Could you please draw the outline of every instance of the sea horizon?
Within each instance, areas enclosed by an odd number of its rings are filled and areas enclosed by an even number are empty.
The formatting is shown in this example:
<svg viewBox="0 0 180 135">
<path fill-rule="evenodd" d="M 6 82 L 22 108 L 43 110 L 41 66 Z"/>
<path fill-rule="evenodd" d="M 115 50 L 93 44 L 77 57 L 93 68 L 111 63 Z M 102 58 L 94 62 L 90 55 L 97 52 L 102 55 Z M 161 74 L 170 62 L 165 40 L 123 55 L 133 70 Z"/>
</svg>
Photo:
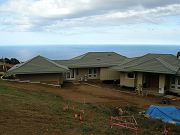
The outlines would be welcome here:
<svg viewBox="0 0 180 135">
<path fill-rule="evenodd" d="M 134 57 L 141 56 L 148 53 L 149 53 L 171 54 L 176 55 L 179 50 L 180 52 L 180 45 L 151 45 L 147 44 L 145 45 L 139 44 L 141 45 L 133 44 L 123 44 L 96 44 L 98 45 L 92 44 L 78 44 L 80 45 L 75 44 L 71 45 L 69 44 L 64 45 L 60 44 L 62 45 L 1 45 L 0 48 L 0 57 L 15 58 L 19 59 L 21 61 L 25 61 L 29 59 L 38 55 L 41 55 L 50 59 L 58 59 L 60 60 L 65 59 L 69 59 L 88 52 L 114 52 L 118 53 L 127 57 Z"/>
</svg>

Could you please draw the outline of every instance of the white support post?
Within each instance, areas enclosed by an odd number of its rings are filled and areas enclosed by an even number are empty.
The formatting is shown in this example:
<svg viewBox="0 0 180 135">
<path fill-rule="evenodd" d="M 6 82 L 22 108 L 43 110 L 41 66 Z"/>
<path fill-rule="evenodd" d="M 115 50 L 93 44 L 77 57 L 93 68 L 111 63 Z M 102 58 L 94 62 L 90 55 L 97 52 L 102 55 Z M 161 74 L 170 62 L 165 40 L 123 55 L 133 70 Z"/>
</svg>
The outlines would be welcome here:
<svg viewBox="0 0 180 135">
<path fill-rule="evenodd" d="M 159 94 L 164 94 L 165 92 L 164 87 L 165 89 L 165 75 L 161 74 L 159 76 Z"/>
<path fill-rule="evenodd" d="M 143 78 L 143 73 L 137 73 L 137 84 L 136 88 L 138 92 L 138 94 L 141 94 L 142 92 Z"/>
</svg>

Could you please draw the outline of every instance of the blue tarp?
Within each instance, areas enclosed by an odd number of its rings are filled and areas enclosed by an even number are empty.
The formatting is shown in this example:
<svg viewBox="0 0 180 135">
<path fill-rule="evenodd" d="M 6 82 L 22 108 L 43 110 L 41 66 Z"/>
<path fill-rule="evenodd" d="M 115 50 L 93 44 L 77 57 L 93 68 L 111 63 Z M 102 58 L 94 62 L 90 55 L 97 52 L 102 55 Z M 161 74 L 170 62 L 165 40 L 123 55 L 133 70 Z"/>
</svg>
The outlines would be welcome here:
<svg viewBox="0 0 180 135">
<path fill-rule="evenodd" d="M 177 108 L 173 106 L 158 106 L 153 105 L 149 106 L 149 107 L 145 113 L 147 115 L 152 118 L 159 119 L 160 119 L 164 122 L 171 123 L 180 124 L 180 109 Z"/>
</svg>

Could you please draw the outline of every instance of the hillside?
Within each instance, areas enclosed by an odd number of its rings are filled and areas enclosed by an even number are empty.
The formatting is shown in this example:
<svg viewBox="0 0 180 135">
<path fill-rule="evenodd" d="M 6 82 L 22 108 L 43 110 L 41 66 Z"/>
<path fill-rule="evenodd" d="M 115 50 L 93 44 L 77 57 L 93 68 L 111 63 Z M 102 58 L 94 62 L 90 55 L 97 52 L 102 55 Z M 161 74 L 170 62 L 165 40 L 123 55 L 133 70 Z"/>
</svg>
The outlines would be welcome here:
<svg viewBox="0 0 180 135">
<path fill-rule="evenodd" d="M 144 134 L 149 135 L 162 134 L 164 123 L 156 120 L 147 119 L 139 115 L 139 111 L 145 110 L 147 105 L 151 99 L 147 100 L 140 98 L 139 102 L 143 102 L 138 105 L 136 101 L 132 101 L 127 94 L 118 94 L 117 90 L 114 95 L 111 90 L 106 89 L 108 94 L 105 97 L 106 91 L 101 96 L 101 90 L 97 91 L 97 93 L 88 91 L 89 87 L 93 90 L 91 86 L 87 86 L 87 91 L 82 91 L 85 90 L 86 85 L 70 86 L 66 86 L 62 89 L 34 84 L 20 84 L 11 82 L 7 82 L 0 80 L 0 134 L 12 135 L 13 134 L 22 135 L 26 134 L 27 135 L 49 135 L 47 134 L 56 135 L 77 135 L 81 134 L 92 135 L 99 134 L 105 135 L 134 134 L 134 132 L 129 130 L 115 127 L 111 129 L 109 126 L 109 119 L 111 115 L 116 115 L 113 108 L 120 105 L 123 109 L 128 111 L 129 115 L 134 115 L 139 125 L 139 129 L 138 134 L 142 135 Z M 85 109 L 85 121 L 82 123 L 77 120 L 75 120 L 73 116 L 74 114 L 73 108 L 75 110 L 81 109 Z M 180 126 L 173 125 L 167 124 L 171 134 L 178 135 L 180 131 Z M 73 94 L 77 94 L 76 96 L 82 97 L 86 97 L 87 102 L 74 97 Z M 64 104 L 68 104 L 71 108 L 67 111 L 63 111 Z M 129 104 L 125 98 L 129 98 Z M 112 98 L 111 99 L 109 94 L 112 94 Z M 132 99 L 138 99 L 137 97 Z M 151 102 L 157 102 L 156 100 Z"/>
</svg>

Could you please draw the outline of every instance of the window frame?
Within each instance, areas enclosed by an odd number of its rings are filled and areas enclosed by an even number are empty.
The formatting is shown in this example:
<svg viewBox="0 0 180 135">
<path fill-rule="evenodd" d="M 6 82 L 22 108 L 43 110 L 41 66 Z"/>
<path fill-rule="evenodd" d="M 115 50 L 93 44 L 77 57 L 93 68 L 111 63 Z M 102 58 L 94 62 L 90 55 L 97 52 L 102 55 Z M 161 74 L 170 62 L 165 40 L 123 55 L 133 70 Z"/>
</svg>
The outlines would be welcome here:
<svg viewBox="0 0 180 135">
<path fill-rule="evenodd" d="M 91 78 L 97 78 L 97 68 L 88 68 L 88 77 Z"/>
<path fill-rule="evenodd" d="M 135 79 L 135 73 L 133 72 L 128 72 L 127 74 L 127 78 L 130 79 Z M 131 75 L 132 75 L 132 76 L 131 77 Z"/>
</svg>

